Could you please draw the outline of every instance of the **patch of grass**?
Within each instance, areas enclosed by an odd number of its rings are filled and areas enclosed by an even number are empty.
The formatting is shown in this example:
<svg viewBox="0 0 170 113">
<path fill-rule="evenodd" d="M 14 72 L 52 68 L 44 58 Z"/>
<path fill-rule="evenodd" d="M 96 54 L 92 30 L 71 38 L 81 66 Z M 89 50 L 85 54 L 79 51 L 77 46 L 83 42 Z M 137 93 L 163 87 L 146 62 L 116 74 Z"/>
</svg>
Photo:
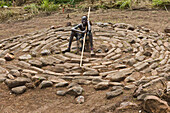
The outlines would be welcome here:
<svg viewBox="0 0 170 113">
<path fill-rule="evenodd" d="M 17 15 L 17 13 L 11 10 L 3 10 L 5 11 L 1 11 L 0 14 L 0 21 L 3 21 L 9 19 L 9 18 L 15 16 L 13 15 Z"/>
<path fill-rule="evenodd" d="M 0 3 L 0 7 L 7 6 L 11 6 L 12 5 L 12 1 L 9 0 L 8 2 L 5 0 L 1 0 Z"/>
<path fill-rule="evenodd" d="M 56 11 L 59 7 L 59 5 L 58 4 L 54 4 L 54 2 L 50 2 L 49 0 L 43 0 L 43 2 L 39 7 L 40 10 L 47 11 L 51 11 L 49 12 L 54 11 Z"/>
<path fill-rule="evenodd" d="M 131 6 L 131 0 L 118 0 L 117 2 L 116 0 L 115 6 L 119 7 L 121 9 L 130 8 Z"/>
<path fill-rule="evenodd" d="M 152 0 L 152 5 L 158 7 L 167 6 L 165 5 L 170 5 L 170 0 Z"/>
<path fill-rule="evenodd" d="M 26 10 L 33 14 L 39 13 L 39 10 L 37 5 L 35 4 L 32 4 L 24 6 L 24 10 Z"/>
</svg>

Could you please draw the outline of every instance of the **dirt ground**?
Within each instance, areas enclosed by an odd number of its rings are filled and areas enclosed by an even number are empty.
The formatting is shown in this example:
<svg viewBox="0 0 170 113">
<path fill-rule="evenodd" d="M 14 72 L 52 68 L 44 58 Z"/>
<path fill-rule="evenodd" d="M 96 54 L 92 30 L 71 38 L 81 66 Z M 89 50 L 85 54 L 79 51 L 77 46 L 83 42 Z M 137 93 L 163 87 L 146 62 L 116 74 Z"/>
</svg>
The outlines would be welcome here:
<svg viewBox="0 0 170 113">
<path fill-rule="evenodd" d="M 105 94 L 109 90 L 99 91 L 94 90 L 93 86 L 83 86 L 85 91 L 83 95 L 85 98 L 85 103 L 81 104 L 76 104 L 74 97 L 67 95 L 63 97 L 55 95 L 56 91 L 60 89 L 52 88 L 41 89 L 37 88 L 34 90 L 27 90 L 25 94 L 19 95 L 10 94 L 10 92 L 6 86 L 1 84 L 0 89 L 0 112 L 3 113 L 29 113 L 27 112 L 34 113 L 90 113 L 88 112 L 95 113 L 112 112 L 116 105 L 116 104 L 127 99 L 133 101 L 133 99 L 129 99 L 128 95 L 131 95 L 132 91 L 128 91 L 122 95 L 112 99 L 108 100 L 105 98 Z M 170 13 L 162 10 L 156 11 L 157 10 L 149 11 L 122 11 L 113 9 L 111 10 L 100 10 L 91 12 L 90 19 L 92 22 L 108 22 L 115 23 L 122 22 L 131 24 L 137 26 L 144 26 L 151 29 L 155 31 L 159 31 L 163 32 L 165 27 L 170 24 Z M 49 16 L 43 17 L 35 17 L 29 20 L 25 21 L 14 22 L 8 23 L 0 23 L 0 39 L 12 37 L 17 35 L 21 35 L 52 26 L 66 25 L 67 22 L 71 22 L 72 24 L 79 23 L 82 15 L 86 15 L 88 12 L 80 13 L 76 12 L 70 14 L 70 19 L 66 18 L 68 13 L 61 14 L 63 13 L 58 12 Z M 138 113 L 141 108 L 131 111 L 131 113 Z M 65 88 L 60 88 L 63 89 Z"/>
<path fill-rule="evenodd" d="M 159 31 L 163 32 L 164 28 L 169 24 L 170 24 L 170 13 L 166 11 L 162 10 L 142 11 L 125 11 L 127 10 L 122 11 L 115 9 L 110 9 L 108 10 L 99 10 L 91 12 L 90 16 L 90 20 L 93 22 L 101 22 L 122 23 L 122 22 L 131 24 L 137 26 L 143 26 L 151 29 L 155 31 Z M 37 30 L 41 30 L 41 29 L 50 27 L 51 26 L 66 25 L 67 22 L 71 22 L 73 24 L 81 22 L 81 16 L 83 15 L 87 15 L 87 12 L 78 12 L 70 13 L 70 19 L 68 19 L 66 18 L 68 14 L 69 13 L 64 13 L 58 12 L 49 16 L 39 17 L 35 17 L 29 20 L 25 21 L 14 22 L 6 23 L 1 23 L 0 26 L 0 39 L 7 38 L 18 35 L 21 35 L 27 33 L 33 32 Z"/>
</svg>

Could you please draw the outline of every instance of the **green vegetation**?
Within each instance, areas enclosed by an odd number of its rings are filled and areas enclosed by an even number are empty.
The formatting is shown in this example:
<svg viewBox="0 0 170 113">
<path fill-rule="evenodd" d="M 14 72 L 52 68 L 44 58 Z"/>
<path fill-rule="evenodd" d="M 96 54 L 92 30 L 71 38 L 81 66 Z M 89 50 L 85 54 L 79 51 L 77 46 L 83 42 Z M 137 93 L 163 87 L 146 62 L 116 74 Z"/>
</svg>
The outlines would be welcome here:
<svg viewBox="0 0 170 113">
<path fill-rule="evenodd" d="M 130 8 L 131 6 L 131 0 L 117 0 L 115 4 L 115 5 L 121 9 Z"/>
<path fill-rule="evenodd" d="M 11 6 L 12 5 L 12 1 L 10 0 L 7 2 L 7 0 L 1 0 L 0 3 L 0 7 L 7 6 Z"/>
<path fill-rule="evenodd" d="M 162 6 L 170 5 L 170 0 L 152 0 L 152 5 L 155 6 L 161 7 Z"/>
</svg>

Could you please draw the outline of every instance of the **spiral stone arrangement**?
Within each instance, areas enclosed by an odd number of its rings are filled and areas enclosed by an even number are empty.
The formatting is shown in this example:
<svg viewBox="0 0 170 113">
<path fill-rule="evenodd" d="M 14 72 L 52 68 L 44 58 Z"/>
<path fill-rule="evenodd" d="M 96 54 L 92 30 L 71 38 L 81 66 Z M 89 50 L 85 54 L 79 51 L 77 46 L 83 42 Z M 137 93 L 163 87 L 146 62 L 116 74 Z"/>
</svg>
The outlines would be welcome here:
<svg viewBox="0 0 170 113">
<path fill-rule="evenodd" d="M 93 26 L 93 35 L 95 56 L 90 56 L 89 52 L 84 52 L 83 63 L 83 67 L 79 67 L 80 59 L 80 54 L 76 54 L 76 41 L 73 42 L 72 51 L 62 54 L 62 51 L 67 48 L 69 38 L 71 31 L 71 27 L 53 27 L 45 29 L 32 33 L 22 35 L 0 40 L 0 82 L 6 84 L 11 92 L 15 94 L 22 94 L 28 89 L 52 87 L 67 87 L 68 90 L 61 90 L 57 91 L 57 95 L 61 95 L 63 96 L 67 94 L 75 96 L 81 95 L 84 90 L 81 86 L 84 85 L 94 85 L 95 90 L 103 90 L 111 88 L 111 90 L 105 94 L 107 99 L 113 98 L 131 89 L 134 89 L 133 96 L 139 100 L 144 99 L 148 95 L 157 95 L 162 98 L 170 93 L 170 36 L 167 29 L 167 33 L 157 33 L 147 28 L 121 23 L 111 24 L 113 23 L 95 23 Z M 80 99 L 79 103 L 85 102 Z"/>
</svg>

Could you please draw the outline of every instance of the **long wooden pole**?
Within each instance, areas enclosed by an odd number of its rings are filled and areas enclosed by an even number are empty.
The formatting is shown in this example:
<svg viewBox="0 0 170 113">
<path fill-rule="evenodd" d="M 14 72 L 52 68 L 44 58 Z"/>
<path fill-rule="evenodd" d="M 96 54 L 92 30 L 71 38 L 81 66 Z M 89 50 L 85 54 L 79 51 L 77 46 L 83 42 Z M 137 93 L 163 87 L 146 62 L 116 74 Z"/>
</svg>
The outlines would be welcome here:
<svg viewBox="0 0 170 113">
<path fill-rule="evenodd" d="M 82 66 L 82 62 L 84 50 L 85 43 L 85 39 L 87 35 L 87 32 L 84 36 L 83 41 L 83 46 L 81 54 L 80 65 L 81 68 Z M 89 21 L 90 12 L 90 8 L 89 6 L 88 17 L 88 21 Z M 86 29 L 87 31 L 87 26 Z M 89 24 L 90 23 L 88 23 L 88 24 Z"/>
</svg>

